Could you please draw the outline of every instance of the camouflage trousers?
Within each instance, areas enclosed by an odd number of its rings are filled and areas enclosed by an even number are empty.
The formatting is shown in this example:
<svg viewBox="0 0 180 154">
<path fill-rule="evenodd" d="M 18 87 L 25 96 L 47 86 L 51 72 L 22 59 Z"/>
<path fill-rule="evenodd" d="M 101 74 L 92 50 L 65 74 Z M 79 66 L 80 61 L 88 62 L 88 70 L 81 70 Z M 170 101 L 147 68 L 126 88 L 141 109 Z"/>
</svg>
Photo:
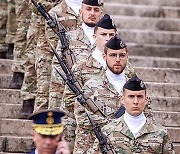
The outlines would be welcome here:
<svg viewBox="0 0 180 154">
<path fill-rule="evenodd" d="M 37 43 L 37 39 L 39 31 L 38 26 L 37 28 L 37 23 L 41 22 L 40 21 L 38 16 L 33 12 L 32 11 L 31 17 L 31 21 L 28 29 L 27 36 L 27 40 L 25 54 L 26 59 L 25 60 L 25 74 L 23 84 L 21 90 L 21 96 L 23 100 L 31 99 L 35 99 L 37 87 L 37 78 L 35 66 L 36 56 L 37 48 L 36 50 Z"/>
<path fill-rule="evenodd" d="M 36 64 L 37 82 L 37 93 L 35 101 L 34 111 L 38 111 L 42 109 L 46 109 L 48 108 L 49 96 L 49 89 L 51 74 L 52 66 L 52 62 L 53 54 L 47 41 L 45 37 L 45 22 L 43 18 L 41 17 L 40 16 L 40 21 L 38 25 L 37 25 L 39 29 L 39 34 L 37 44 Z"/>
<path fill-rule="evenodd" d="M 18 8 L 17 15 L 17 28 L 15 40 L 14 55 L 14 62 L 12 68 L 13 72 L 20 72 L 24 73 L 25 71 L 25 67 L 24 69 L 25 63 L 25 55 L 26 45 L 27 37 L 26 37 L 30 21 L 31 15 L 31 10 L 29 0 L 23 0 Z"/>
<path fill-rule="evenodd" d="M 7 16 L 7 0 L 1 0 L 0 3 L 0 11 L 1 9 L 0 14 L 0 52 L 6 52 L 7 48 L 6 43 L 5 45 L 6 30 Z"/>
<path fill-rule="evenodd" d="M 6 40 L 5 40 L 7 44 L 13 44 L 15 40 L 16 30 L 17 29 L 16 18 L 17 6 L 19 5 L 20 1 L 11 0 L 7 0 L 8 4 L 7 9 L 7 17 L 6 32 L 7 32 L 6 35 Z"/>
</svg>

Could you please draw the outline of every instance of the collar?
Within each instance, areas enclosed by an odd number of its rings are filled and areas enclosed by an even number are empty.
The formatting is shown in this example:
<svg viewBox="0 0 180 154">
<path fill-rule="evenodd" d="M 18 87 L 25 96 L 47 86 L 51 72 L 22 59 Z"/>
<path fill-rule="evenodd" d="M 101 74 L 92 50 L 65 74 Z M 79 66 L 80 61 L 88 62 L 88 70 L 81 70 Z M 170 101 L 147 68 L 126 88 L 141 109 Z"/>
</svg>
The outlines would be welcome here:
<svg viewBox="0 0 180 154">
<path fill-rule="evenodd" d="M 96 47 L 94 51 L 93 49 L 92 56 L 92 57 L 98 61 L 103 67 L 104 68 L 106 68 L 106 63 L 103 58 L 103 52 L 101 51 Z"/>
<path fill-rule="evenodd" d="M 120 95 L 119 94 L 112 84 L 110 83 L 107 77 L 106 73 L 106 69 L 103 69 L 102 73 L 102 77 L 103 83 L 105 88 L 109 90 L 116 95 Z"/>
<path fill-rule="evenodd" d="M 82 5 L 82 0 L 65 0 L 65 1 L 69 8 L 70 7 L 75 13 L 77 17 L 79 15 L 79 11 Z"/>
<path fill-rule="evenodd" d="M 95 59 L 91 56 L 93 55 L 91 53 L 87 59 L 86 64 L 86 66 L 90 67 L 94 67 L 98 69 L 103 69 L 102 65 Z"/>
<path fill-rule="evenodd" d="M 88 26 L 83 22 L 81 26 L 82 30 L 83 28 L 84 33 L 88 39 L 92 47 L 95 43 L 95 41 L 93 37 L 94 31 L 94 27 L 90 27 Z"/>
<path fill-rule="evenodd" d="M 118 123 L 119 123 L 121 127 L 117 128 L 119 131 L 120 132 L 124 135 L 133 140 L 134 139 L 136 138 L 134 136 L 128 127 L 124 120 L 124 114 L 122 117 L 118 119 Z M 145 134 L 149 134 L 150 133 L 155 132 L 155 129 L 153 124 L 147 117 L 146 122 L 139 133 L 139 136 L 138 134 L 137 138 Z"/>
</svg>

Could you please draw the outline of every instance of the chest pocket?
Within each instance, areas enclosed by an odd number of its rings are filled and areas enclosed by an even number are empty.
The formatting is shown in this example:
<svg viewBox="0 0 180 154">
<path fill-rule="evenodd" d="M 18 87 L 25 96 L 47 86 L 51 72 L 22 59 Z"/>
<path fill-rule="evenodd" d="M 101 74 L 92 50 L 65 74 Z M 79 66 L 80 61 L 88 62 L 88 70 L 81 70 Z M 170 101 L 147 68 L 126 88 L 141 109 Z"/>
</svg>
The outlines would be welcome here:
<svg viewBox="0 0 180 154">
<path fill-rule="evenodd" d="M 95 91 L 93 96 L 95 101 L 96 101 L 99 107 L 103 110 L 105 114 L 109 115 L 114 114 L 117 109 L 121 106 L 120 104 L 120 100 L 118 96 L 110 91 L 104 88 L 103 89 L 99 88 L 97 89 L 95 90 L 97 91 Z"/>
<path fill-rule="evenodd" d="M 62 23 L 62 24 L 68 31 L 71 30 L 75 29 L 77 26 L 77 20 L 75 16 L 72 16 L 68 15 L 67 17 L 67 14 L 64 14 L 64 16 L 58 18 L 60 23 Z"/>
<path fill-rule="evenodd" d="M 146 153 L 152 154 L 150 153 L 157 154 L 161 154 L 162 152 L 162 139 L 157 138 L 154 138 L 150 139 L 145 139 L 141 141 L 137 142 L 136 146 L 137 146 L 138 149 L 141 149 L 143 154 L 148 154 Z"/>
<path fill-rule="evenodd" d="M 114 132 L 109 136 L 108 137 L 110 140 L 112 145 L 114 146 L 116 153 L 121 154 L 130 154 L 131 152 L 131 150 L 130 139 L 126 137 L 122 134 L 119 132 Z"/>
</svg>

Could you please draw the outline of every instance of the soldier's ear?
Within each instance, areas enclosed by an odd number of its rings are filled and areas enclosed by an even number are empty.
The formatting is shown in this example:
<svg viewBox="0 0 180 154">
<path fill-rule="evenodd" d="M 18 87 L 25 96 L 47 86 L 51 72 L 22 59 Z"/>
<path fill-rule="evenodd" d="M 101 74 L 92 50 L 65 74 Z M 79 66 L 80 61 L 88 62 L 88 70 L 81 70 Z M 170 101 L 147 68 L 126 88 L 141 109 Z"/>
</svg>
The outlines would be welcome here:
<svg viewBox="0 0 180 154">
<path fill-rule="evenodd" d="M 93 37 L 96 42 L 96 34 L 93 34 Z"/>
<path fill-rule="evenodd" d="M 79 16 L 82 17 L 82 7 L 79 11 Z"/>
<path fill-rule="evenodd" d="M 107 57 L 107 56 L 104 52 L 103 54 L 103 58 L 105 62 Z"/>
</svg>

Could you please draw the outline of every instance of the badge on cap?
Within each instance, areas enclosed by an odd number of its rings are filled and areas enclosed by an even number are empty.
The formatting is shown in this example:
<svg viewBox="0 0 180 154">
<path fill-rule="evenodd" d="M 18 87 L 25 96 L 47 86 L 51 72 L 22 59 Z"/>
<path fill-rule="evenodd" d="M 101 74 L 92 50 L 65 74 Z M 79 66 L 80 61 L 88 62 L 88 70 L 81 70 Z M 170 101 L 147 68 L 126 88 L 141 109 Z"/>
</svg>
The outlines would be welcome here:
<svg viewBox="0 0 180 154">
<path fill-rule="evenodd" d="M 146 87 L 142 80 L 140 79 L 136 76 L 133 77 L 126 82 L 123 88 L 126 89 L 133 91 L 139 91 L 147 89 L 146 88 Z"/>
</svg>

